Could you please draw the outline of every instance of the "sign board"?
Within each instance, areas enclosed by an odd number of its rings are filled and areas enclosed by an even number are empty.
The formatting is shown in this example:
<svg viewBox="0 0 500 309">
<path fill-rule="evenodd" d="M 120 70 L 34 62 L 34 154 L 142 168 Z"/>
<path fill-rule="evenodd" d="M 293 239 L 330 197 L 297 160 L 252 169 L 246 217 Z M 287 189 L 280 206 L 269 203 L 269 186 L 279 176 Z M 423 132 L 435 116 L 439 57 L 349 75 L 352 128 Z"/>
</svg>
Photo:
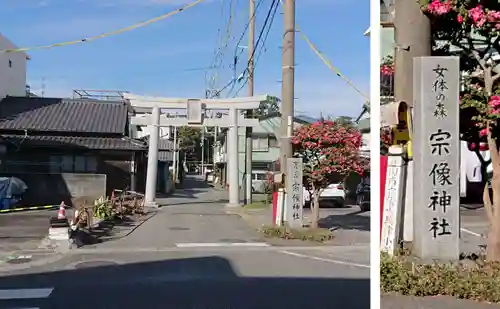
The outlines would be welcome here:
<svg viewBox="0 0 500 309">
<path fill-rule="evenodd" d="M 199 100 L 188 100 L 187 102 L 187 106 L 186 110 L 188 123 L 191 124 L 201 124 L 203 120 L 202 102 Z"/>
<path fill-rule="evenodd" d="M 413 158 L 415 163 L 413 187 L 414 205 L 414 244 L 415 254 L 422 258 L 446 260 L 455 260 L 459 258 L 459 236 L 460 232 L 459 211 L 460 206 L 459 199 L 460 152 L 459 129 L 459 57 L 419 57 L 414 59 L 414 119 Z"/>
<path fill-rule="evenodd" d="M 286 186 L 286 212 L 285 210 L 286 220 L 291 228 L 302 228 L 303 226 L 303 163 L 301 158 L 287 158 L 287 169 L 286 173 L 287 177 Z"/>
<path fill-rule="evenodd" d="M 403 201 L 405 180 L 404 165 L 403 157 L 400 155 L 390 155 L 388 158 L 386 175 L 384 199 L 382 214 L 382 219 L 381 251 L 391 254 L 392 256 L 399 247 Z"/>
</svg>

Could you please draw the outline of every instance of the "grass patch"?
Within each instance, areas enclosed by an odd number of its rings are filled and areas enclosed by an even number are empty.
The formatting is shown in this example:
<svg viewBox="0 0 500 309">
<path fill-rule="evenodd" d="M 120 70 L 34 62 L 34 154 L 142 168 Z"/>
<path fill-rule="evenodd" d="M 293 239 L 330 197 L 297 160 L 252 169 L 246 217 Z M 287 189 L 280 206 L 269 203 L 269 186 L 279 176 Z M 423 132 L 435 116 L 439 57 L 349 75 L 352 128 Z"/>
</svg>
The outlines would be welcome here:
<svg viewBox="0 0 500 309">
<path fill-rule="evenodd" d="M 266 237 L 273 238 L 279 238 L 291 240 L 297 240 L 319 242 L 321 243 L 330 240 L 334 238 L 333 234 L 327 229 L 320 229 L 322 228 L 314 229 L 307 228 L 301 229 L 292 229 L 288 227 L 264 226 L 260 230 Z"/>
<path fill-rule="evenodd" d="M 480 259 L 473 261 L 469 259 L 461 261 L 458 263 L 441 263 L 425 264 L 419 263 L 407 255 L 397 255 L 392 257 L 385 253 L 381 253 L 381 266 L 380 270 L 381 292 L 392 292 L 419 297 L 443 295 L 450 296 L 462 299 L 467 299 L 497 303 L 500 303 L 500 262 L 490 263 Z"/>
<path fill-rule="evenodd" d="M 257 201 L 259 202 L 254 202 L 250 204 L 244 205 L 244 209 L 253 210 L 261 210 L 270 208 L 270 204 L 269 204 L 264 201 Z"/>
</svg>

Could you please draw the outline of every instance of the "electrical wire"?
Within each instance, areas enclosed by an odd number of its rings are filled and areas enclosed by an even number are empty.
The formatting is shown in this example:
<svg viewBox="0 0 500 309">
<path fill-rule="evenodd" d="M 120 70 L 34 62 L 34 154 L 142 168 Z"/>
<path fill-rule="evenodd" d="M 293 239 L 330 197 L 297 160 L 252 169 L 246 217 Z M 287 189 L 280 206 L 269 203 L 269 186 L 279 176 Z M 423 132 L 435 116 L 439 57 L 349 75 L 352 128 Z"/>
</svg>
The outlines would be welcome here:
<svg viewBox="0 0 500 309">
<path fill-rule="evenodd" d="M 226 51 L 231 37 L 232 31 L 232 25 L 234 22 L 234 0 L 230 0 L 229 7 L 229 16 L 224 33 L 225 34 L 221 39 L 221 28 L 218 29 L 218 34 L 217 41 L 216 45 L 220 44 L 221 46 L 216 48 L 214 52 L 214 56 L 210 66 L 216 70 L 213 76 L 209 80 L 208 75 L 209 69 L 205 73 L 205 84 L 208 89 L 214 89 L 218 81 L 219 71 L 222 65 L 223 58 Z M 224 15 L 224 1 L 222 1 L 221 15 Z"/>
<path fill-rule="evenodd" d="M 54 44 L 46 45 L 42 45 L 29 47 L 10 49 L 6 49 L 0 50 L 0 53 L 25 52 L 28 51 L 37 50 L 48 49 L 52 48 L 85 43 L 108 37 L 117 35 L 147 26 L 154 23 L 161 21 L 179 13 L 185 10 L 193 7 L 201 3 L 206 0 L 196 0 L 180 8 L 170 12 L 145 21 L 137 23 L 127 27 L 107 32 L 101 34 L 77 40 L 62 42 Z"/>
<path fill-rule="evenodd" d="M 323 63 L 339 77 L 343 80 L 351 87 L 362 96 L 364 97 L 367 102 L 369 102 L 369 96 L 364 93 L 357 87 L 344 75 L 337 68 L 333 66 L 329 60 L 321 53 L 300 28 L 298 24 L 296 24 L 296 28 L 297 32 L 299 32 L 301 37 L 308 45 L 313 51 L 323 62 Z M 284 5 L 283 1 L 279 0 L 282 5 Z"/>
<path fill-rule="evenodd" d="M 300 34 L 302 38 L 319 58 L 323 61 L 326 66 L 331 70 L 339 77 L 343 80 L 352 88 L 362 96 L 366 99 L 367 103 L 370 100 L 368 95 L 364 93 L 357 87 L 344 75 L 335 67 L 330 62 L 316 47 L 302 31 L 298 26 L 296 26 L 297 30 Z"/>
<path fill-rule="evenodd" d="M 228 93 L 231 93 L 234 89 L 238 80 L 240 75 L 237 75 L 237 67 L 239 58 L 238 51 L 239 50 L 243 51 L 239 48 L 239 46 L 243 39 L 251 23 L 256 17 L 256 15 L 259 9 L 263 2 L 263 0 L 258 0 L 260 1 L 256 3 L 255 8 L 253 14 L 250 18 L 238 40 L 235 46 L 235 50 L 234 54 L 232 67 L 233 71 L 233 83 Z M 273 0 L 274 3 L 275 0 Z M 248 64 L 247 67 L 248 69 Z"/>
<path fill-rule="evenodd" d="M 274 20 L 275 15 L 279 6 L 279 2 L 277 0 L 273 0 L 273 2 L 270 7 L 263 26 L 259 34 L 259 37 L 253 52 L 248 62 L 247 67 L 242 74 L 248 73 L 248 68 L 252 60 L 254 62 L 254 68 L 255 68 L 262 53 L 265 47 L 265 44 L 267 39 Z M 239 88 L 236 93 L 233 97 L 236 97 L 239 93 L 245 86 L 248 82 L 249 76 L 247 75 L 244 82 Z M 256 50 L 260 49 L 255 61 L 254 61 L 255 55 Z M 259 48 L 259 43 L 262 38 L 264 34 L 264 40 Z M 266 31 L 265 36 L 264 32 L 268 23 L 269 23 L 269 28 L 268 26 Z M 226 95 L 229 96 L 230 92 Z"/>
<path fill-rule="evenodd" d="M 225 90 L 229 87 L 231 86 L 230 93 L 234 88 L 236 83 L 241 75 L 236 75 L 236 70 L 238 61 L 238 47 L 241 42 L 243 39 L 247 31 L 248 30 L 252 20 L 256 18 L 256 15 L 260 7 L 263 2 L 263 0 L 259 0 L 255 7 L 254 13 L 250 17 L 248 21 L 245 25 L 244 29 L 237 42 L 235 47 L 235 51 L 233 60 L 233 64 L 231 66 L 233 70 L 233 76 L 231 80 L 223 87 L 213 94 L 212 93 L 211 98 L 217 97 Z M 277 0 L 272 0 L 275 1 Z"/>
</svg>

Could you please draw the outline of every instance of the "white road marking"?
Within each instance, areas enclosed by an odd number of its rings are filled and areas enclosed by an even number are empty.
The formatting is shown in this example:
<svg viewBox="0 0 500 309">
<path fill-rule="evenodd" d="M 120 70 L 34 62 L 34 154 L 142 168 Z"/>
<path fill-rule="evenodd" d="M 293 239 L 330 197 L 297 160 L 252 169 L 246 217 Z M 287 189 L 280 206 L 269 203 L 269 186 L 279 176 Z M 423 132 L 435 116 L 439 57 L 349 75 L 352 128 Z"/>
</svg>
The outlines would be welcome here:
<svg viewBox="0 0 500 309">
<path fill-rule="evenodd" d="M 485 237 L 483 235 L 472 231 L 464 228 L 459 229 L 464 232 L 472 235 L 475 236 L 483 238 Z"/>
<path fill-rule="evenodd" d="M 255 242 L 253 243 L 178 243 L 177 242 L 176 247 L 181 248 L 194 248 L 213 247 L 269 247 L 270 245 L 266 243 L 263 243 Z"/>
<path fill-rule="evenodd" d="M 35 299 L 48 298 L 54 290 L 53 288 L 41 288 L 39 289 L 8 289 L 0 290 L 0 300 L 21 299 Z"/>
<path fill-rule="evenodd" d="M 288 255 L 303 258 L 320 261 L 330 263 L 349 266 L 357 267 L 362 268 L 370 268 L 370 265 L 363 264 L 344 261 L 325 258 L 314 256 L 303 254 L 288 251 L 284 250 L 280 250 L 282 251 L 277 251 L 279 252 Z"/>
<path fill-rule="evenodd" d="M 255 251 L 253 252 L 290 250 L 297 251 L 317 251 L 340 252 L 363 249 L 369 250 L 369 245 L 330 246 L 274 246 L 270 245 L 262 246 L 263 245 L 251 247 L 252 246 L 242 247 L 229 246 L 223 247 L 183 247 L 183 244 L 179 243 L 180 247 L 175 245 L 167 247 L 137 247 L 132 251 L 128 248 L 81 248 L 77 250 L 72 250 L 65 253 L 69 255 L 92 254 L 114 254 L 118 253 L 129 254 L 146 253 L 169 252 L 190 252 L 204 250 L 208 252 L 233 251 Z"/>
</svg>

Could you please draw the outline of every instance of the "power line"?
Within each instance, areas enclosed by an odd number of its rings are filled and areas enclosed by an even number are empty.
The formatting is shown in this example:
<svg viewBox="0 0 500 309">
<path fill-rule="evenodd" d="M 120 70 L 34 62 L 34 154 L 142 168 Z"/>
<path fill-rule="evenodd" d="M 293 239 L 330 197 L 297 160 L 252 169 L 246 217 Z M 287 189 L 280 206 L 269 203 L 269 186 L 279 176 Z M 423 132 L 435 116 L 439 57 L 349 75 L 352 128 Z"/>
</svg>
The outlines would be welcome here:
<svg viewBox="0 0 500 309">
<path fill-rule="evenodd" d="M 37 50 L 48 49 L 52 48 L 85 43 L 108 37 L 117 35 L 137 29 L 160 21 L 170 17 L 199 4 L 206 0 L 196 0 L 180 8 L 170 12 L 145 21 L 137 23 L 127 27 L 107 32 L 101 34 L 77 40 L 62 42 L 54 44 L 46 45 L 42 45 L 29 47 L 10 49 L 6 49 L 0 50 L 0 54 L 1 53 L 24 52 L 32 50 Z"/>
<path fill-rule="evenodd" d="M 239 61 L 238 54 L 239 46 L 245 36 L 246 33 L 249 28 L 251 23 L 256 17 L 256 15 L 259 9 L 263 2 L 263 0 L 260 0 L 256 5 L 253 13 L 246 25 L 235 46 L 235 50 L 234 54 L 232 67 L 233 71 L 233 83 L 228 93 L 231 93 L 234 89 L 235 88 L 238 77 L 236 73 L 237 71 L 238 59 Z M 247 63 L 247 67 L 248 69 L 248 65 Z"/>
<path fill-rule="evenodd" d="M 239 44 L 240 44 L 244 37 L 250 25 L 251 21 L 255 18 L 259 8 L 263 2 L 263 0 L 259 0 L 259 1 L 256 5 L 254 13 L 249 19 L 247 23 L 246 23 L 243 31 L 238 40 L 236 44 L 232 67 L 233 71 L 234 71 L 232 79 L 223 87 L 216 92 L 210 95 L 212 97 L 216 97 L 220 95 L 226 89 L 231 86 L 231 88 L 229 92 L 232 92 L 237 81 L 242 74 L 238 75 L 236 75 L 237 62 L 238 58 L 237 53 Z M 277 0 L 273 0 L 273 2 L 275 1 Z"/>
<path fill-rule="evenodd" d="M 252 61 L 255 56 L 255 53 L 258 48 L 259 43 L 264 34 L 264 38 L 262 41 L 262 45 L 260 46 L 259 53 L 256 58 L 254 66 L 256 66 L 261 55 L 265 47 L 265 42 L 266 42 L 276 14 L 277 10 L 279 6 L 279 2 L 277 0 L 273 0 L 268 12 L 263 26 L 260 32 L 256 43 L 256 47 L 253 52 L 250 58 L 249 63 Z M 248 75 L 244 82 L 233 97 L 236 97 L 239 93 L 245 86 L 248 82 Z M 248 63 L 246 68 L 243 74 L 248 71 Z M 269 25 L 265 34 L 264 32 L 268 23 Z M 230 92 L 226 95 L 229 96 Z"/>
<path fill-rule="evenodd" d="M 299 32 L 302 38 L 319 58 L 323 61 L 326 66 L 331 70 L 339 77 L 344 80 L 347 84 L 362 96 L 368 101 L 369 101 L 369 96 L 365 94 L 358 88 L 345 76 L 335 67 L 330 62 L 315 46 L 309 39 L 302 31 L 297 25 L 296 27 L 297 31 Z"/>
<path fill-rule="evenodd" d="M 224 54 L 228 46 L 231 36 L 232 30 L 232 26 L 234 22 L 234 0 L 230 0 L 229 7 L 229 16 L 224 33 L 225 35 L 221 38 L 221 28 L 218 29 L 218 36 L 216 45 L 220 44 L 221 46 L 216 48 L 214 52 L 214 57 L 212 61 L 210 66 L 215 68 L 216 70 L 215 74 L 208 80 L 208 69 L 205 73 L 205 83 L 207 84 L 208 88 L 213 89 L 217 83 L 220 68 L 222 65 Z M 221 15 L 224 15 L 224 1 L 222 1 Z"/>
</svg>

